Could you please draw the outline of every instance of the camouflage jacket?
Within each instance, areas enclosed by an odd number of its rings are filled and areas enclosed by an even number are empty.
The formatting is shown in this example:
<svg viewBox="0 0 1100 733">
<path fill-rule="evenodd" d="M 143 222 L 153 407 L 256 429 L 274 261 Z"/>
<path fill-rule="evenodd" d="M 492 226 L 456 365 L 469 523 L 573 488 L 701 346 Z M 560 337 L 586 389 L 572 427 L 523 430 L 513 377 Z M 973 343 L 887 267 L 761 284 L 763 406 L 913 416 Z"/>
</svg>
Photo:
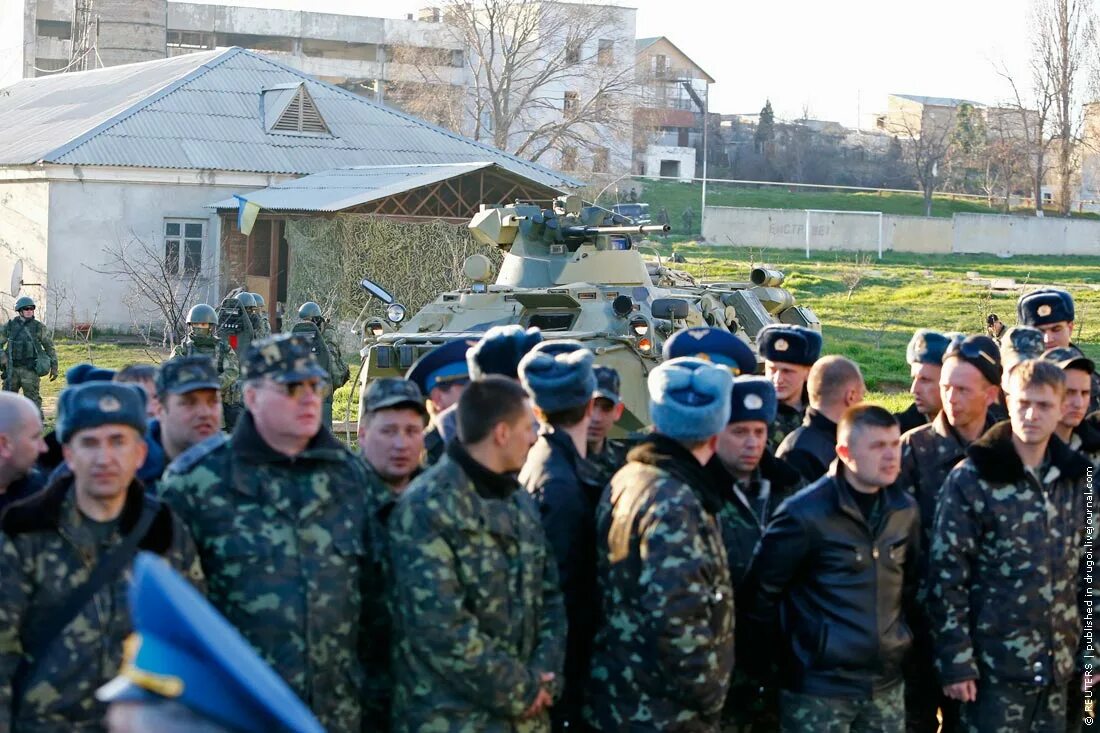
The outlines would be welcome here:
<svg viewBox="0 0 1100 733">
<path fill-rule="evenodd" d="M 58 359 L 55 348 L 48 330 L 42 322 L 34 319 L 27 320 L 18 315 L 0 328 L 0 366 L 8 368 L 9 349 L 16 367 L 35 369 L 35 360 L 39 353 L 44 353 L 49 359 L 51 368 L 58 368 Z"/>
<path fill-rule="evenodd" d="M 331 328 L 326 328 L 322 333 L 322 337 L 329 352 L 330 375 L 332 386 L 334 390 L 346 384 L 350 378 L 350 368 L 344 358 L 338 338 Z"/>
<path fill-rule="evenodd" d="M 902 460 L 901 471 L 895 485 L 904 490 L 916 500 L 919 509 L 922 535 L 921 554 L 918 559 L 919 575 L 921 587 L 919 594 L 923 602 L 926 592 L 925 583 L 927 579 L 928 556 L 931 546 L 932 529 L 941 488 L 951 470 L 966 457 L 966 444 L 953 427 L 949 424 L 945 413 L 941 411 L 932 423 L 905 433 L 902 438 Z M 986 430 L 994 424 L 992 417 L 987 417 Z"/>
<path fill-rule="evenodd" d="M 239 361 L 236 353 L 224 340 L 202 337 L 195 339 L 189 337 L 173 348 L 170 357 L 200 355 L 208 356 L 213 359 L 220 377 L 220 386 L 223 403 L 232 405 L 240 403 L 242 398 L 240 379 L 241 375 Z"/>
<path fill-rule="evenodd" d="M 1000 422 L 967 449 L 968 458 L 952 470 L 943 486 L 932 535 L 929 613 L 935 640 L 936 662 L 942 685 L 978 678 L 1037 685 L 1064 684 L 1074 670 L 1081 629 L 1078 592 L 1085 516 L 1083 481 L 1090 464 L 1053 436 L 1038 481 L 1025 469 L 1012 444 L 1011 424 Z"/>
<path fill-rule="evenodd" d="M 393 582 L 389 553 L 388 523 L 399 497 L 382 479 L 369 463 L 364 462 L 367 476 L 366 489 L 371 527 L 370 535 L 373 545 L 362 581 L 364 610 L 362 616 L 363 629 L 360 641 L 360 655 L 366 680 L 363 714 L 363 731 L 376 731 L 380 733 L 390 730 L 390 713 L 393 690 L 391 662 L 392 630 L 390 599 Z"/>
<path fill-rule="evenodd" d="M 747 482 L 737 481 L 722 467 L 716 456 L 707 468 L 714 472 L 715 480 L 721 482 L 722 503 L 718 514 L 732 582 L 735 589 L 741 584 L 747 574 L 754 551 L 763 533 L 779 505 L 806 484 L 800 474 L 781 459 L 777 459 L 770 451 L 766 451 L 758 468 Z"/>
<path fill-rule="evenodd" d="M 17 720 L 12 720 L 12 680 L 21 660 L 31 624 L 65 602 L 69 595 L 86 581 L 100 558 L 129 532 L 141 516 L 146 498 L 140 482 L 132 483 L 117 524 L 104 545 L 92 524 L 77 508 L 71 475 L 64 475 L 32 498 L 11 506 L 3 517 L 0 539 L 0 731 L 30 731 L 34 733 L 102 731 L 105 706 L 96 701 L 94 691 L 116 675 L 122 662 L 124 640 L 132 631 L 128 601 L 130 574 L 128 570 L 101 588 L 55 640 L 47 648 L 32 677 L 26 682 Z M 165 504 L 161 506 L 138 547 L 161 555 L 201 589 L 202 575 L 191 535 Z"/>
<path fill-rule="evenodd" d="M 364 676 L 358 656 L 362 619 L 361 584 L 372 548 L 364 487 L 368 481 L 363 462 L 323 428 L 303 452 L 292 458 L 271 449 L 257 433 L 250 413 L 244 413 L 230 439 L 217 435 L 187 450 L 170 465 L 160 483 L 160 492 L 192 530 L 208 583 L 210 601 L 231 622 L 331 731 L 358 731 Z"/>
<path fill-rule="evenodd" d="M 777 407 L 776 418 L 770 426 L 768 442 L 768 449 L 774 453 L 787 435 L 800 427 L 805 416 L 805 407 L 797 409 L 781 401 Z"/>
<path fill-rule="evenodd" d="M 564 659 L 566 620 L 554 557 L 547 541 L 533 500 L 511 476 L 492 473 L 472 459 L 457 441 L 449 444 L 441 461 L 416 479 L 401 497 L 389 520 L 392 565 L 394 569 L 393 611 L 395 651 L 393 657 L 395 685 L 392 720 L 394 731 L 445 733 L 511 731 L 522 733 L 550 731 L 547 712 L 525 721 L 520 717 L 537 697 L 542 673 L 554 673 L 560 683 Z"/>
<path fill-rule="evenodd" d="M 598 482 L 605 485 L 617 471 L 625 465 L 628 446 L 626 442 L 620 440 L 605 438 L 603 449 L 598 452 L 593 452 L 590 444 L 587 459 L 590 466 L 596 471 Z"/>
<path fill-rule="evenodd" d="M 1085 419 L 1072 433 L 1068 446 L 1083 455 L 1096 468 L 1100 468 L 1100 411 L 1088 415 Z"/>
<path fill-rule="evenodd" d="M 685 447 L 668 438 L 654 433 L 628 454 L 628 462 L 605 489 L 597 513 L 597 572 L 602 618 L 596 635 L 584 716 L 600 731 L 647 730 L 687 733 L 718 730 L 720 714 L 728 689 L 733 665 L 734 617 L 733 590 L 718 520 L 720 497 L 709 475 Z"/>
</svg>

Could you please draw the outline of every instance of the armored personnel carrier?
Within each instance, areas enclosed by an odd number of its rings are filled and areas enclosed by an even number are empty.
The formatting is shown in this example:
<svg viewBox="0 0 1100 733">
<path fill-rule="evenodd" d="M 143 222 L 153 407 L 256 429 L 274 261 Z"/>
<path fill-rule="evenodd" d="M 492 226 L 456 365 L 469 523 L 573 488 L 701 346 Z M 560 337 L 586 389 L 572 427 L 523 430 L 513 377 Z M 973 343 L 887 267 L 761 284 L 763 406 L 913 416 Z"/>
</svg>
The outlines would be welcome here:
<svg viewBox="0 0 1100 733">
<path fill-rule="evenodd" d="M 760 268 L 753 270 L 749 282 L 698 283 L 689 275 L 666 268 L 660 261 L 647 263 L 638 244 L 646 234 L 668 231 L 668 226 L 641 226 L 599 207 L 585 207 L 578 196 L 564 196 L 547 209 L 526 202 L 504 207 L 484 207 L 468 224 L 475 240 L 501 249 L 505 257 L 495 278 L 490 260 L 482 254 L 469 257 L 463 267 L 470 286 L 442 294 L 410 318 L 398 300 L 378 284 L 366 279 L 361 286 L 387 304 L 386 317 L 365 322 L 361 387 L 377 377 L 402 375 L 419 356 L 450 338 L 477 337 L 492 326 L 516 323 L 540 328 L 547 339 L 577 339 L 594 351 L 598 362 L 615 368 L 620 372 L 625 411 L 618 427 L 629 432 L 648 424 L 647 374 L 660 360 L 663 342 L 679 329 L 703 324 L 726 329 L 752 343 L 757 332 L 768 323 L 780 322 L 821 328 L 812 310 L 794 304 L 793 296 L 782 288 L 783 274 Z"/>
</svg>

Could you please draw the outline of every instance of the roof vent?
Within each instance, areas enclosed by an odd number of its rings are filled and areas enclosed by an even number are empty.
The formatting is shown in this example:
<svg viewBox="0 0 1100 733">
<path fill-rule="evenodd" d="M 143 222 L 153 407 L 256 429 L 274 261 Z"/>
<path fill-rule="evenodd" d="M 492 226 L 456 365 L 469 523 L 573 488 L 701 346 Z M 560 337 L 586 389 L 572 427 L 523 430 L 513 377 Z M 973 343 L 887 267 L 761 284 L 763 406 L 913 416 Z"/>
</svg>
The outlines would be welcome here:
<svg viewBox="0 0 1100 733">
<path fill-rule="evenodd" d="M 311 96 L 303 83 L 267 88 L 262 91 L 267 132 L 276 133 L 316 135 L 332 135 Z"/>
</svg>

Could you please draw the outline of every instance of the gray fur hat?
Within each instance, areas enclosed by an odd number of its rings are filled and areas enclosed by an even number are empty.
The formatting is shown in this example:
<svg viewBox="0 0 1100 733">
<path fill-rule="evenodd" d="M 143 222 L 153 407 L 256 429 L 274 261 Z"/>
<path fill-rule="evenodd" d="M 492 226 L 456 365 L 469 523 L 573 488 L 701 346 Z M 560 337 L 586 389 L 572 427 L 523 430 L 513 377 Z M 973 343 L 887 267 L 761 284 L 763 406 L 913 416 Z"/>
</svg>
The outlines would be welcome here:
<svg viewBox="0 0 1100 733">
<path fill-rule="evenodd" d="M 648 381 L 651 403 L 651 417 L 658 432 L 676 440 L 694 441 L 706 439 L 721 432 L 727 424 L 731 410 L 732 375 L 729 370 L 696 358 L 684 357 L 663 362 L 650 373 Z"/>
<path fill-rule="evenodd" d="M 552 353 L 539 348 L 527 353 L 520 362 L 518 369 L 520 380 L 534 403 L 542 412 L 550 414 L 578 407 L 590 401 L 596 388 L 596 379 L 593 368 L 595 355 L 588 349 L 582 348 L 576 350 Z"/>
</svg>

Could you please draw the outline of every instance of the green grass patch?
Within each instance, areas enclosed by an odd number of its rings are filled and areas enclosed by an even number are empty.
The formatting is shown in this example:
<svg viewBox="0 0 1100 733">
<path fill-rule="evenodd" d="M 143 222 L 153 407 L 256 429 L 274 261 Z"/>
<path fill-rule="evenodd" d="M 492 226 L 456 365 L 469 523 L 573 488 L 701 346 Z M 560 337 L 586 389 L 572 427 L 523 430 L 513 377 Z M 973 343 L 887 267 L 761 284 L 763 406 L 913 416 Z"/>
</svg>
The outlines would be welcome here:
<svg viewBox="0 0 1100 733">
<path fill-rule="evenodd" d="M 809 190 L 771 186 L 753 188 L 748 184 L 707 183 L 707 206 L 716 206 L 786 209 L 815 209 L 845 211 L 872 211 L 895 215 L 924 216 L 924 200 L 919 194 L 849 191 Z M 620 198 L 633 185 L 639 194 L 639 200 L 650 205 L 650 213 L 655 223 L 661 207 L 667 208 L 672 228 L 670 241 L 690 240 L 701 233 L 701 183 L 682 183 L 674 181 L 652 181 L 640 178 L 618 184 Z M 1000 214 L 1004 211 L 997 205 L 991 206 L 979 199 L 953 197 L 949 195 L 937 195 L 933 197 L 932 216 L 949 218 L 957 213 Z M 681 214 L 690 206 L 693 211 L 690 229 L 685 231 Z M 1072 214 L 1076 218 L 1100 218 L 1096 213 Z M 615 201 L 604 195 L 599 202 L 606 206 Z M 1030 210 L 1016 210 L 1012 213 L 1031 214 Z"/>
</svg>

